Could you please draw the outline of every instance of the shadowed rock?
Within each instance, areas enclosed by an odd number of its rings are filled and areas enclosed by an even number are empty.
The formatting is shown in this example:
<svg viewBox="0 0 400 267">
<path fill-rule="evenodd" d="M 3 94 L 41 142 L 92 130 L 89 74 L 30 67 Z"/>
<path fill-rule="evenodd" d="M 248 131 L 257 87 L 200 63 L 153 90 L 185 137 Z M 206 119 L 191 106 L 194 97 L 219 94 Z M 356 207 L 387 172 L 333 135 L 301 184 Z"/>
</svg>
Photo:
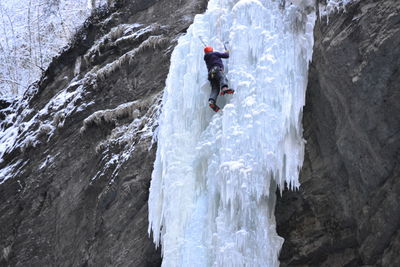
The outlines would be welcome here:
<svg viewBox="0 0 400 267">
<path fill-rule="evenodd" d="M 306 143 L 306 154 L 301 176 L 302 185 L 299 192 L 285 192 L 278 202 L 277 213 L 278 233 L 286 239 L 281 256 L 282 266 L 399 266 L 400 258 L 394 251 L 399 251 L 400 201 L 400 171 L 399 166 L 400 132 L 400 72 L 400 21 L 398 1 L 359 1 L 350 5 L 343 11 L 330 15 L 328 24 L 326 18 L 320 18 L 315 27 L 315 45 L 313 59 L 310 70 L 306 104 L 303 120 Z"/>
</svg>

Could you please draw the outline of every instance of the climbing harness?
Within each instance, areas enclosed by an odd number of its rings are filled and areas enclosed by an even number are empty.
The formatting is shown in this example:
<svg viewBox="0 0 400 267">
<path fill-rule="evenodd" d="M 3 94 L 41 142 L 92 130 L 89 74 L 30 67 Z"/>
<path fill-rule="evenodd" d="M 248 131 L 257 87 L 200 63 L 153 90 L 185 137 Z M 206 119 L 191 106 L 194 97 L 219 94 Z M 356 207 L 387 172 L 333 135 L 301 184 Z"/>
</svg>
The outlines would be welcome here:
<svg viewBox="0 0 400 267">
<path fill-rule="evenodd" d="M 223 71 L 219 68 L 221 67 L 215 66 L 214 67 L 213 66 L 209 72 L 209 77 L 210 79 L 214 79 L 219 71 Z"/>
</svg>

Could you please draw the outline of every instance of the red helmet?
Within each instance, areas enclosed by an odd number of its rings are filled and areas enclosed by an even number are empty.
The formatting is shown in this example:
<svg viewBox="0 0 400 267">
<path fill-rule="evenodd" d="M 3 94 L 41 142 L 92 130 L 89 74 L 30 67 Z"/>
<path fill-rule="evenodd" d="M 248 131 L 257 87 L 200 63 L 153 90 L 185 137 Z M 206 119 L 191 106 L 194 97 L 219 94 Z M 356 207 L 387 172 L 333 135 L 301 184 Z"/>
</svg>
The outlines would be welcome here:
<svg viewBox="0 0 400 267">
<path fill-rule="evenodd" d="M 206 46 L 204 49 L 204 53 L 208 53 L 213 52 L 213 48 L 210 46 Z"/>
</svg>

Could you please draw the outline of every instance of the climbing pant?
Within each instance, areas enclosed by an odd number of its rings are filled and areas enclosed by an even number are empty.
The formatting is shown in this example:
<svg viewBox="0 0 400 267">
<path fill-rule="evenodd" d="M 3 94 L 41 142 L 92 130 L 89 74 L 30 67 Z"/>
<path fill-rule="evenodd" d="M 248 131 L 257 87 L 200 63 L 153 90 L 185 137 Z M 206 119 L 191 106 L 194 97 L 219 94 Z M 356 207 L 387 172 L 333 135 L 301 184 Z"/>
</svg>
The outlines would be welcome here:
<svg viewBox="0 0 400 267">
<path fill-rule="evenodd" d="M 218 66 L 214 66 L 209 72 L 208 75 L 208 79 L 210 82 L 212 88 L 211 91 L 210 98 L 208 99 L 212 99 L 216 101 L 220 91 L 223 87 L 228 87 L 228 81 L 222 69 L 221 70 Z"/>
</svg>

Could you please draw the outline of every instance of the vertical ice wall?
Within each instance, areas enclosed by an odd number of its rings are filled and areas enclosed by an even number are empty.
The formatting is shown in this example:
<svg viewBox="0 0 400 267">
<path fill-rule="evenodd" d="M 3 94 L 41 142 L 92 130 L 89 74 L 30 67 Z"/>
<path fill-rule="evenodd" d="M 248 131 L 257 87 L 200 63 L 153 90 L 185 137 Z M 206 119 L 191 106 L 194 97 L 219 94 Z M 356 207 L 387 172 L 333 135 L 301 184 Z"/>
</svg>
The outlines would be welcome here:
<svg viewBox="0 0 400 267">
<path fill-rule="evenodd" d="M 304 143 L 302 137 L 301 114 L 304 103 L 309 61 L 311 57 L 313 41 L 312 30 L 315 18 L 314 13 L 306 14 L 303 8 L 291 5 L 282 10 L 278 1 L 264 0 L 210 0 L 206 13 L 197 16 L 185 36 L 181 37 L 172 55 L 170 71 L 167 79 L 159 130 L 157 156 L 152 177 L 149 201 L 149 228 L 156 244 L 162 243 L 163 266 L 279 266 L 278 254 L 284 240 L 276 234 L 274 213 L 276 185 L 282 189 L 286 183 L 291 189 L 299 186 L 298 177 L 303 158 Z M 223 49 L 223 41 L 229 41 L 230 58 L 225 61 L 226 71 L 232 88 L 237 92 L 232 96 L 219 97 L 218 103 L 223 109 L 215 114 L 207 105 L 210 89 L 207 79 L 207 72 L 203 57 L 203 48 L 199 36 L 218 51 Z"/>
</svg>

